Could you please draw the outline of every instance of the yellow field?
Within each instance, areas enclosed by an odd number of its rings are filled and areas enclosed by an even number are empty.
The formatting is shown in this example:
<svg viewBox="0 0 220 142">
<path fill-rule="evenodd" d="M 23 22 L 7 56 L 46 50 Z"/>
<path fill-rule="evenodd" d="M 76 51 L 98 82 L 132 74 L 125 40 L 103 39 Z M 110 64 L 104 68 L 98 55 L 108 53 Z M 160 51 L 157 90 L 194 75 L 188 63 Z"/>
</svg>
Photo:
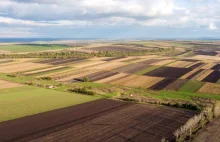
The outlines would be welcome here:
<svg viewBox="0 0 220 142">
<path fill-rule="evenodd" d="M 206 70 L 204 73 L 199 76 L 196 80 L 201 81 L 206 77 L 214 71 L 212 70 Z"/>
<path fill-rule="evenodd" d="M 124 73 L 120 73 L 118 74 L 117 74 L 113 76 L 106 78 L 96 81 L 98 83 L 107 83 L 112 81 L 110 80 L 114 80 L 125 76 L 128 75 Z"/>
</svg>

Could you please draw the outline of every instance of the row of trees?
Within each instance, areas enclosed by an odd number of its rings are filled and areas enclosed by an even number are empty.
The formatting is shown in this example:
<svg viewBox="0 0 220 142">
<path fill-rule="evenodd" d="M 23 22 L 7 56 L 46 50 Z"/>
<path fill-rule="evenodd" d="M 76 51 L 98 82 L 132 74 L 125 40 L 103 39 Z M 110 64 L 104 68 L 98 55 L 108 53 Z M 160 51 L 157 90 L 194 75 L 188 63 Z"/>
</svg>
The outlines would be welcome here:
<svg viewBox="0 0 220 142">
<path fill-rule="evenodd" d="M 109 57 L 126 56 L 138 56 L 152 54 L 157 54 L 165 52 L 170 52 L 174 50 L 175 49 L 169 48 L 154 48 L 156 49 L 146 50 L 137 51 L 127 52 L 107 52 L 109 51 L 99 52 L 88 53 L 80 52 L 69 51 L 59 52 L 49 52 L 37 53 L 17 54 L 0 54 L 0 58 L 75 58 L 73 57 L 80 58 L 84 58 L 101 57 Z"/>
</svg>

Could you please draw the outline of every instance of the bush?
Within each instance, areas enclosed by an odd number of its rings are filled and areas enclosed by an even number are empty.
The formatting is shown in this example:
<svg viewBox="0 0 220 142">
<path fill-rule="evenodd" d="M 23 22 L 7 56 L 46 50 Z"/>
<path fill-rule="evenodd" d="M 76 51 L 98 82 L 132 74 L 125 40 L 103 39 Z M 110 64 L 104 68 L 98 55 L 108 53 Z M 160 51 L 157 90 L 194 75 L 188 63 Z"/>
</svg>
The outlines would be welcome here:
<svg viewBox="0 0 220 142">
<path fill-rule="evenodd" d="M 82 87 L 84 88 L 80 88 L 68 89 L 69 92 L 73 92 L 87 95 L 92 95 L 92 96 L 96 94 L 94 92 L 87 89 L 88 88 Z"/>
<path fill-rule="evenodd" d="M 52 80 L 52 78 L 50 77 L 42 77 L 38 79 L 45 80 Z"/>
</svg>

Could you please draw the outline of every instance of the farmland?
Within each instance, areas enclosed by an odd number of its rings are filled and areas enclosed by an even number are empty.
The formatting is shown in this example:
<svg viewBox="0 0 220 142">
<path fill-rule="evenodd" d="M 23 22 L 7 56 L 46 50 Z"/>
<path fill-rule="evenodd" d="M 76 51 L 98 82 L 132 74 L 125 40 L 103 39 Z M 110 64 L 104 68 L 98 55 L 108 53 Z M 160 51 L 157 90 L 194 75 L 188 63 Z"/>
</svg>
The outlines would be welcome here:
<svg viewBox="0 0 220 142">
<path fill-rule="evenodd" d="M 174 141 L 179 138 L 174 135 L 176 131 L 199 113 L 206 110 L 205 107 L 215 107 L 220 98 L 220 58 L 218 53 L 217 46 L 213 46 L 208 43 L 204 43 L 185 41 L 163 41 L 126 41 L 118 42 L 117 41 L 104 43 L 81 43 L 76 46 L 72 43 L 50 45 L 42 43 L 38 45 L 32 44 L 1 45 L 0 50 L 6 50 L 7 45 L 9 53 L 0 54 L 0 111 L 1 115 L 0 120 L 0 141 L 71 141 L 72 137 L 76 141 L 160 141 L 163 139 Z M 200 129 L 200 125 L 196 125 L 195 130 Z M 205 122 L 212 121 L 207 118 L 204 118 Z M 23 131 L 18 131 L 18 127 L 22 127 Z M 23 126 L 19 124 L 27 124 Z"/>
</svg>

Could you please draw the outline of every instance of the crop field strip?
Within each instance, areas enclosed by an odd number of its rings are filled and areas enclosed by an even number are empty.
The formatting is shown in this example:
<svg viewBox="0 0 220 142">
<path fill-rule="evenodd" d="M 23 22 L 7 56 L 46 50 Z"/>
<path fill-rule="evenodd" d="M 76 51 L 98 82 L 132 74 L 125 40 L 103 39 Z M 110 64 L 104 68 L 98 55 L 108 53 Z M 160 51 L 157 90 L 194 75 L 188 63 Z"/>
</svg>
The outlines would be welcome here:
<svg viewBox="0 0 220 142">
<path fill-rule="evenodd" d="M 205 63 L 199 63 L 195 64 L 189 67 L 189 68 L 194 69 L 199 67 L 203 67 L 201 66 L 205 65 Z"/>
<path fill-rule="evenodd" d="M 198 74 L 202 72 L 203 70 L 204 69 L 200 69 L 198 70 L 187 77 L 186 79 L 191 79 L 197 75 Z"/>
<path fill-rule="evenodd" d="M 86 67 L 86 68 L 90 69 L 94 69 L 107 70 L 111 70 L 116 68 L 121 67 L 127 64 L 123 62 L 120 62 L 110 61 L 108 62 L 107 62 L 99 64 Z"/>
<path fill-rule="evenodd" d="M 12 88 L 24 86 L 21 84 L 13 83 L 8 81 L 2 80 L 0 80 L 0 89 Z"/>
<path fill-rule="evenodd" d="M 14 60 L 0 60 L 0 64 L 2 64 L 14 62 Z"/>
<path fill-rule="evenodd" d="M 179 79 L 175 81 L 166 86 L 163 90 L 169 90 L 178 91 L 187 81 L 188 80 Z"/>
<path fill-rule="evenodd" d="M 101 79 L 95 82 L 100 83 L 108 83 L 112 81 L 114 81 L 120 79 L 124 77 L 127 77 L 129 75 L 124 73 L 123 73 L 120 73 L 116 74 L 112 76 L 102 79 Z"/>
<path fill-rule="evenodd" d="M 165 78 L 158 77 L 142 76 L 132 75 L 128 75 L 130 76 L 122 77 L 121 79 L 117 79 L 113 81 L 110 82 L 110 84 L 114 84 L 127 86 L 132 87 L 137 87 L 148 88 L 154 85 L 164 79 Z"/>
<path fill-rule="evenodd" d="M 193 63 L 191 62 L 181 61 L 177 61 L 173 63 L 172 63 L 166 66 L 172 67 L 185 68 Z"/>
<path fill-rule="evenodd" d="M 160 141 L 164 137 L 169 140 L 174 140 L 173 132 L 182 125 L 190 118 L 196 114 L 196 112 L 164 107 L 156 107 L 151 105 L 135 104 L 103 99 L 100 100 L 61 109 L 27 117 L 7 122 L 0 123 L 0 130 L 4 130 L 0 135 L 0 140 L 3 141 L 42 141 L 69 141 L 73 140 L 77 142 L 86 141 L 126 141 L 130 140 L 135 141 Z M 22 124 L 23 131 L 18 131 Z"/>
<path fill-rule="evenodd" d="M 210 69 L 212 69 L 218 71 L 220 71 L 220 64 L 217 64 Z"/>
<path fill-rule="evenodd" d="M 216 83 L 220 78 L 220 71 L 213 71 L 213 72 L 206 76 L 202 81 Z"/>
<path fill-rule="evenodd" d="M 34 63 L 26 62 L 22 62 L 24 63 L 20 63 L 8 65 L 3 66 L 0 68 L 0 72 L 4 73 L 8 73 L 21 72 L 30 70 L 40 68 L 49 67 L 49 65 Z"/>
<path fill-rule="evenodd" d="M 117 46 L 111 45 L 113 46 L 104 46 L 98 47 L 88 48 L 91 50 L 98 51 L 102 51 L 117 52 L 130 52 L 135 51 L 146 50 L 146 48 L 142 47 L 134 46 L 136 47 L 132 46 Z"/>
<path fill-rule="evenodd" d="M 56 67 L 52 67 L 38 70 L 26 72 L 25 71 L 24 75 L 29 75 L 27 76 L 40 74 L 42 73 L 46 73 L 52 71 L 57 71 L 61 69 L 67 68 L 68 67 L 60 66 L 54 66 Z"/>
<path fill-rule="evenodd" d="M 114 71 L 126 73 L 135 73 L 141 70 L 145 69 L 149 67 L 151 67 L 151 65 L 148 65 L 140 63 L 135 63 L 127 65 L 117 68 L 115 68 Z"/>
<path fill-rule="evenodd" d="M 79 78 L 72 78 L 75 80 L 80 81 L 84 81 L 84 78 L 88 78 L 88 80 L 93 82 L 94 81 L 100 80 L 106 78 L 119 74 L 117 72 L 105 71 L 101 71 L 99 72 L 98 72 L 86 75 L 87 76 L 83 76 Z"/>
<path fill-rule="evenodd" d="M 161 90 L 165 88 L 169 85 L 177 80 L 178 79 L 166 78 L 156 84 L 152 86 L 149 88 L 147 89 L 156 90 Z"/>
<path fill-rule="evenodd" d="M 205 65 L 200 68 L 203 69 L 212 69 L 215 65 L 216 67 L 216 63 L 206 63 Z"/>
<path fill-rule="evenodd" d="M 46 64 L 57 65 L 70 63 L 80 61 L 85 59 L 83 58 L 74 58 L 70 59 L 52 59 L 36 62 L 37 63 Z"/>
<path fill-rule="evenodd" d="M 197 92 L 201 93 L 205 93 L 212 94 L 220 95 L 220 84 L 212 83 L 205 83 Z"/>
<path fill-rule="evenodd" d="M 143 64 L 148 64 L 148 65 L 161 61 L 165 60 L 163 59 L 146 59 L 148 60 L 137 62 Z"/>
<path fill-rule="evenodd" d="M 126 57 L 109 57 L 111 58 L 103 59 L 103 61 L 112 61 L 125 58 Z"/>
<path fill-rule="evenodd" d="M 162 77 L 175 78 L 179 78 L 185 74 L 191 71 L 193 69 L 187 68 L 183 68 L 167 67 L 162 67 L 157 69 L 152 71 L 145 74 L 143 75 L 149 76 Z"/>
<path fill-rule="evenodd" d="M 204 51 L 194 51 L 194 54 L 197 55 L 202 55 L 215 56 L 219 53 L 215 52 L 212 52 Z"/>
</svg>

